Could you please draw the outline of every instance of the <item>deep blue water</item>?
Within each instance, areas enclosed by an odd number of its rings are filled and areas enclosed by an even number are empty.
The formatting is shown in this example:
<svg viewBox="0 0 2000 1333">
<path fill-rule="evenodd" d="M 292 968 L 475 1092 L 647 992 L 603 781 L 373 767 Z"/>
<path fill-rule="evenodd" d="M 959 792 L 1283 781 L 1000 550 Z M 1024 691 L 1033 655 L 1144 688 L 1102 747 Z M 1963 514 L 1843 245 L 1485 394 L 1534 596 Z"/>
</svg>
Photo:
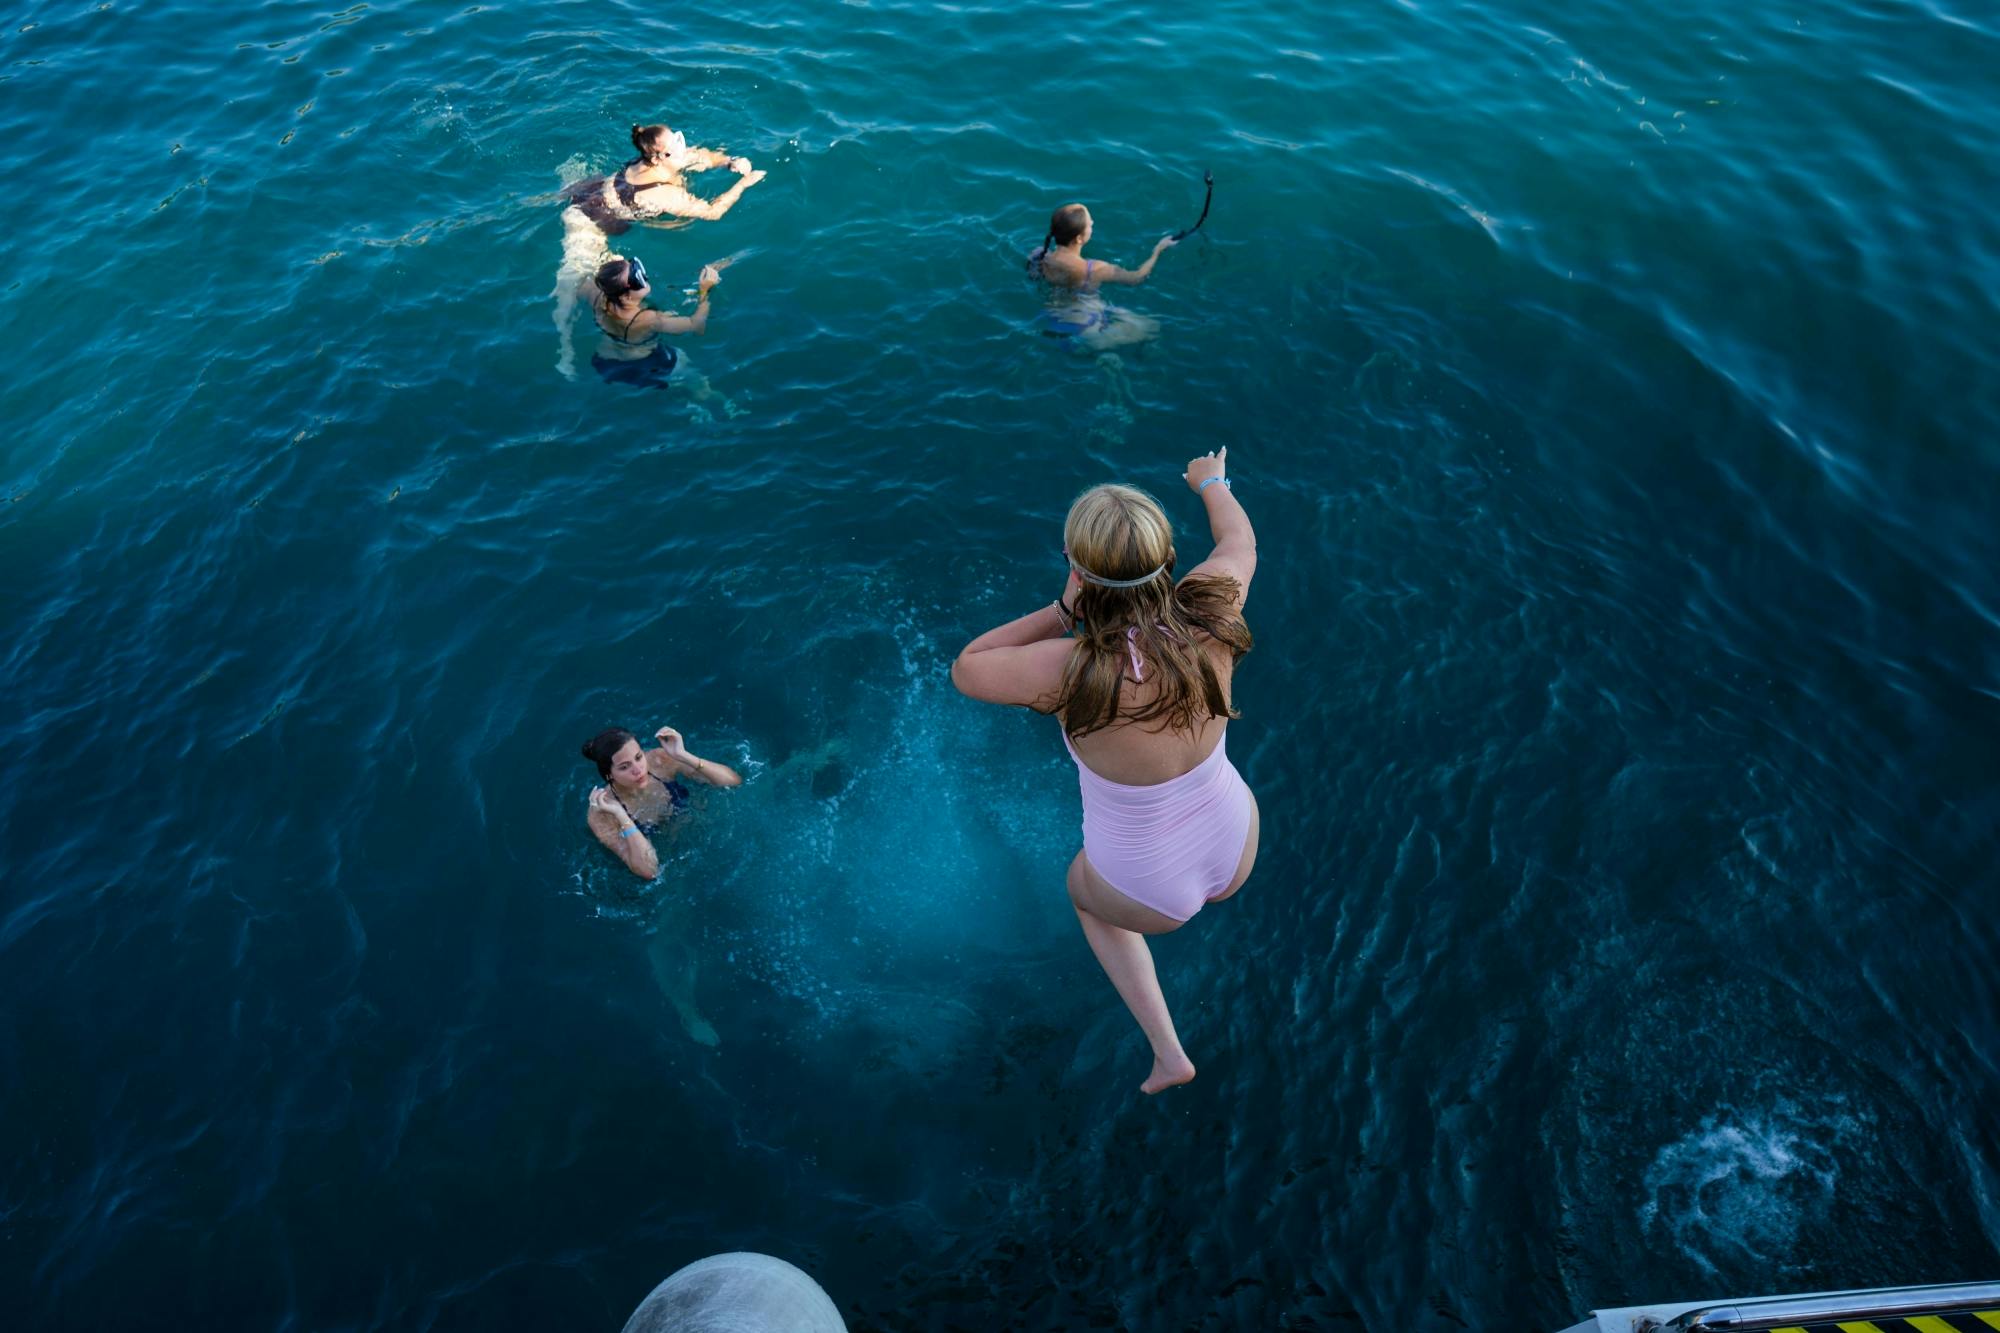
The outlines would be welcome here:
<svg viewBox="0 0 2000 1333">
<path fill-rule="evenodd" d="M 1547 1329 L 1597 1304 L 2000 1274 L 2000 728 L 1999 21 L 1976 4 L 1375 3 L 1329 7 L 847 4 L 223 7 L 31 2 L 0 34 L 9 357 L 0 471 L 0 1292 L 21 1329 L 611 1329 L 672 1268 L 724 1248 L 764 1249 L 813 1271 L 858 1329 Z M 1199 549 L 1182 462 L 1222 442 L 1263 546 L 1230 749 L 1263 805 L 1264 854 L 1247 890 L 1155 947 L 1198 1082 L 1143 1100 L 1144 1044 L 1077 935 L 1060 876 L 1078 841 L 1075 783 L 1051 724 L 960 700 L 944 671 L 967 637 L 1054 595 L 1059 517 L 1078 488 L 1112 478 L 1154 488 Z M 556 373 L 557 187 L 623 160 L 624 127 L 643 118 L 750 155 L 772 174 L 723 221 L 628 237 L 666 291 L 735 252 L 707 337 L 682 342 L 713 394 L 631 392 Z M 751 781 L 701 796 L 652 887 L 618 871 L 583 833 L 580 741 L 605 724 L 674 725 Z M 1199 207 L 1202 168 L 1218 180 L 1210 224 L 1122 302 L 1161 323 L 1152 343 L 1102 361 L 1039 337 L 1019 261 L 1058 202 L 1092 205 L 1098 256 L 1129 263 Z"/>
</svg>

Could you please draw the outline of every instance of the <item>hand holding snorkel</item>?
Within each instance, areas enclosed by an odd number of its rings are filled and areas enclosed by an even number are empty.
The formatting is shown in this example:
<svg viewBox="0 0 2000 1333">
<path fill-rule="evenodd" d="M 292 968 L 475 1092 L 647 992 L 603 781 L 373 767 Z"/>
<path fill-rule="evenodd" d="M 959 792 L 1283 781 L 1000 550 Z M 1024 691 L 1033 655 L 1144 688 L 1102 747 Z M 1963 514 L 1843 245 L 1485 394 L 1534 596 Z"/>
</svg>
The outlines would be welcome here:
<svg viewBox="0 0 2000 1333">
<path fill-rule="evenodd" d="M 1214 181 L 1212 171 L 1204 170 L 1205 193 L 1204 204 L 1200 215 L 1194 224 L 1175 233 L 1168 239 L 1168 243 L 1177 242 L 1201 228 L 1205 221 L 1212 203 Z"/>
</svg>

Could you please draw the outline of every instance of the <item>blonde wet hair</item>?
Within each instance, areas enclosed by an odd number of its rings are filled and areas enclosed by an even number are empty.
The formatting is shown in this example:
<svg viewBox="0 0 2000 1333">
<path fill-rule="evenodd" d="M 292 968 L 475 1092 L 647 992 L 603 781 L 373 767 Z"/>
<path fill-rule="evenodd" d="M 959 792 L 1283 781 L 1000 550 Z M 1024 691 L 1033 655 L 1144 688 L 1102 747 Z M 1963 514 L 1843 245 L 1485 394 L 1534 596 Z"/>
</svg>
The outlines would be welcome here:
<svg viewBox="0 0 2000 1333">
<path fill-rule="evenodd" d="M 1203 638 L 1213 640 L 1230 651 L 1232 663 L 1251 650 L 1253 640 L 1238 608 L 1240 585 L 1228 575 L 1199 575 L 1174 583 L 1175 555 L 1172 526 L 1157 499 L 1135 487 L 1108 483 L 1083 492 L 1073 503 L 1064 524 L 1064 547 L 1080 581 L 1075 606 L 1077 643 L 1067 663 L 1052 707 L 1070 736 L 1081 736 L 1122 721 L 1192 732 L 1210 717 L 1235 717 Z M 1145 666 L 1145 681 L 1157 687 L 1151 701 L 1127 712 L 1121 708 L 1123 689 L 1134 652 Z"/>
</svg>

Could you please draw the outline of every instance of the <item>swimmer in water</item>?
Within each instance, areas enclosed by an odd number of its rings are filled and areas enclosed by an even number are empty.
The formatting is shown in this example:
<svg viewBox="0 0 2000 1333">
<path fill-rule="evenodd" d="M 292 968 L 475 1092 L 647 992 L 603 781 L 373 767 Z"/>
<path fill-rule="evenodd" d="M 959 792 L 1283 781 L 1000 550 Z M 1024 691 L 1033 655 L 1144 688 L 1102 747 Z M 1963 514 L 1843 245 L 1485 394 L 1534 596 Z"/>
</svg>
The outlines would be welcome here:
<svg viewBox="0 0 2000 1333">
<path fill-rule="evenodd" d="M 764 179 L 767 173 L 753 169 L 749 160 L 706 148 L 690 148 L 680 134 L 663 125 L 633 126 L 631 138 L 637 156 L 612 177 L 592 177 L 563 191 L 569 202 L 563 211 L 564 250 L 555 290 L 555 321 L 559 330 L 558 371 L 567 378 L 574 378 L 574 354 L 571 331 L 578 286 L 611 257 L 605 238 L 626 232 L 636 222 L 666 226 L 657 219 L 719 219 L 729 212 L 747 189 Z M 685 173 L 724 167 L 738 172 L 738 182 L 712 200 L 702 199 L 686 190 Z"/>
<path fill-rule="evenodd" d="M 1131 486 L 1099 485 L 1071 505 L 1064 527 L 1066 581 L 1062 595 L 1041 609 L 982 634 L 965 647 L 951 667 L 955 687 L 975 700 L 1023 706 L 1058 717 L 1082 788 L 1083 846 L 1068 866 L 1067 890 L 1088 943 L 1150 1042 L 1154 1064 L 1140 1091 L 1150 1094 L 1192 1080 L 1196 1071 L 1178 1039 L 1144 936 L 1175 931 L 1203 907 L 1234 895 L 1250 874 L 1259 845 L 1260 817 L 1255 799 L 1225 752 L 1233 669 L 1253 643 L 1241 611 L 1257 561 L 1253 526 L 1224 481 L 1226 450 L 1191 460 L 1183 478 L 1205 505 L 1214 543 L 1209 556 L 1176 582 L 1172 526 L 1156 500 Z"/>
<path fill-rule="evenodd" d="M 610 235 L 620 234 L 634 222 L 666 217 L 715 221 L 727 214 L 747 189 L 765 179 L 767 172 L 753 169 L 749 160 L 710 149 L 688 147 L 683 136 L 664 125 L 634 126 L 630 137 L 637 155 L 612 176 L 595 178 L 573 187 L 567 192 L 580 209 Z M 686 188 L 684 172 L 724 168 L 736 171 L 740 180 L 711 201 L 695 195 Z"/>
<path fill-rule="evenodd" d="M 591 791 L 587 821 L 592 832 L 634 875 L 649 880 L 659 875 L 659 857 L 650 837 L 688 804 L 689 792 L 680 779 L 686 777 L 727 789 L 742 786 L 743 778 L 727 765 L 691 754 L 677 730 L 664 726 L 655 733 L 659 748 L 644 750 L 633 733 L 619 728 L 607 729 L 582 746 L 582 755 L 594 763 L 607 784 Z"/>
<path fill-rule="evenodd" d="M 692 316 L 671 315 L 644 304 L 651 289 L 641 260 L 614 258 L 603 264 L 592 280 L 588 295 L 604 336 L 591 364 L 606 381 L 642 387 L 665 388 L 679 359 L 678 352 L 661 341 L 662 334 L 705 333 L 710 306 L 709 292 L 721 279 L 714 265 L 702 267 L 698 282 L 698 303 Z"/>
<path fill-rule="evenodd" d="M 1142 266 L 1131 270 L 1083 256 L 1082 251 L 1093 235 L 1093 219 L 1082 204 L 1068 204 L 1054 211 L 1044 243 L 1029 258 L 1029 269 L 1052 288 L 1050 301 L 1044 312 L 1046 334 L 1058 337 L 1074 337 L 1093 350 L 1106 350 L 1143 341 L 1157 332 L 1157 322 L 1106 303 L 1097 291 L 1102 284 L 1137 285 L 1147 281 L 1162 251 L 1177 243 L 1172 236 L 1162 236 Z"/>
</svg>

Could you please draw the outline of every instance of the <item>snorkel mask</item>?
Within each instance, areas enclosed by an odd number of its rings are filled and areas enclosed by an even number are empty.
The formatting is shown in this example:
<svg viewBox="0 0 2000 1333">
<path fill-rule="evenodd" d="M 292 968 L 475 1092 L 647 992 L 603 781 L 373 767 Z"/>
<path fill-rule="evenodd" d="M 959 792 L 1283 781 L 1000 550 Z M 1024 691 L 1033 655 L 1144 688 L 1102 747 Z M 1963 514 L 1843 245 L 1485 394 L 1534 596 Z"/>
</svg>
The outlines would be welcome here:
<svg viewBox="0 0 2000 1333">
<path fill-rule="evenodd" d="M 642 288 L 651 287 L 642 260 L 635 256 L 628 260 L 627 292 L 636 291 Z"/>
</svg>

